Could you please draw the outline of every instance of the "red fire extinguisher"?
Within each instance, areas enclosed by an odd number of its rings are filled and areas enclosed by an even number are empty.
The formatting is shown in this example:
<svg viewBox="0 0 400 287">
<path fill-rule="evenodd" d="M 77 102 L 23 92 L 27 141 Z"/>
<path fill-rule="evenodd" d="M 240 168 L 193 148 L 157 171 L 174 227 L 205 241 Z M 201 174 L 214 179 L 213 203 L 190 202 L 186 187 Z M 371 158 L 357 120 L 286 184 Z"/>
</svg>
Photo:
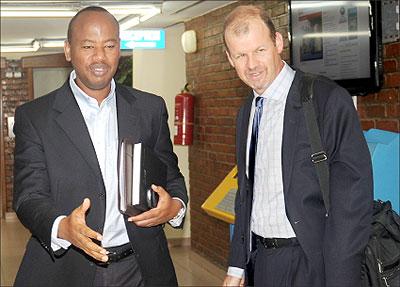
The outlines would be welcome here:
<svg viewBox="0 0 400 287">
<path fill-rule="evenodd" d="M 175 100 L 175 115 L 174 126 L 175 130 L 174 135 L 174 144 L 179 145 L 191 145 L 193 142 L 193 133 L 194 111 L 194 96 L 189 93 L 188 84 L 186 84 L 184 88 L 180 94 L 176 95 Z"/>
</svg>

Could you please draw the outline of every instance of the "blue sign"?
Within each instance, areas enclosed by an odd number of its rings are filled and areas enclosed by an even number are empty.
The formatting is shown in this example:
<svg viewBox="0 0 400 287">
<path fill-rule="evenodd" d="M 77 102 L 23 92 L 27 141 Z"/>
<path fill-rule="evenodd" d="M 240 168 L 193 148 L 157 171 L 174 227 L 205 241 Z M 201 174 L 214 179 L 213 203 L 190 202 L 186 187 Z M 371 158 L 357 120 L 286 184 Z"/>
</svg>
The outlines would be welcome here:
<svg viewBox="0 0 400 287">
<path fill-rule="evenodd" d="M 160 29 L 158 30 L 139 30 L 125 31 L 121 31 L 121 41 L 120 43 L 121 49 L 165 49 L 165 30 Z"/>
</svg>

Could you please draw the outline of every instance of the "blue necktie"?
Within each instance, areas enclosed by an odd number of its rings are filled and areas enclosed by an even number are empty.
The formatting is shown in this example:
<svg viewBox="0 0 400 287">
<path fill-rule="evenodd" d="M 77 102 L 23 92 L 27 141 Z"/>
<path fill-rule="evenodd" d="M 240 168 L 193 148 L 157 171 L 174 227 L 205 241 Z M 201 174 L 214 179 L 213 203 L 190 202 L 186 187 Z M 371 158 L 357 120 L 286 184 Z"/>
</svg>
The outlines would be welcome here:
<svg viewBox="0 0 400 287">
<path fill-rule="evenodd" d="M 263 104 L 264 98 L 259 96 L 258 96 L 255 101 L 255 111 L 253 121 L 251 138 L 249 150 L 249 178 L 254 184 L 254 179 L 255 161 L 257 145 L 258 136 L 258 132 L 262 114 L 263 108 Z"/>
</svg>

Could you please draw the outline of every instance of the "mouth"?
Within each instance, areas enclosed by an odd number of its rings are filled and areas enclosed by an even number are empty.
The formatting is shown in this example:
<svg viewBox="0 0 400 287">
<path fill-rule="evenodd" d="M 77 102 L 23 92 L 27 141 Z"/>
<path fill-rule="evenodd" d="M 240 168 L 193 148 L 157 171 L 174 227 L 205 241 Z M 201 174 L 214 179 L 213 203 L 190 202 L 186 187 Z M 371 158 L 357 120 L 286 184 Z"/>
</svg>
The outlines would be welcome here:
<svg viewBox="0 0 400 287">
<path fill-rule="evenodd" d="M 261 77 L 262 73 L 263 72 L 249 72 L 248 74 L 247 72 L 247 77 L 252 80 L 255 81 L 253 80 L 257 80 Z"/>
<path fill-rule="evenodd" d="M 93 64 L 89 66 L 90 69 L 93 74 L 98 77 L 105 75 L 108 71 L 108 65 L 102 64 Z"/>
</svg>

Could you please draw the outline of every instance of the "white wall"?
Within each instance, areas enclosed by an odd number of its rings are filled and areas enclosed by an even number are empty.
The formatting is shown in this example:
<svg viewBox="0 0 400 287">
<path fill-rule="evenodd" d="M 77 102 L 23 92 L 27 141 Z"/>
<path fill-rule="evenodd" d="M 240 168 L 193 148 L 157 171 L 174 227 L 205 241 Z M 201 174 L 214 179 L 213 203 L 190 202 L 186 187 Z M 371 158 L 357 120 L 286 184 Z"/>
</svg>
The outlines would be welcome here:
<svg viewBox="0 0 400 287">
<path fill-rule="evenodd" d="M 186 82 L 185 65 L 185 56 L 180 43 L 180 39 L 181 35 L 184 31 L 184 24 L 179 24 L 166 29 L 166 48 L 163 50 L 137 50 L 133 51 L 133 86 L 138 89 L 153 93 L 163 97 L 166 102 L 169 115 L 169 126 L 171 133 L 171 139 L 173 142 L 174 102 L 175 95 L 179 93 L 183 88 Z M 174 145 L 174 150 L 178 157 L 181 171 L 185 178 L 188 190 L 189 190 L 188 147 Z M 188 210 L 183 231 L 173 229 L 168 225 L 166 225 L 166 233 L 168 238 L 190 237 L 190 216 Z"/>
</svg>

